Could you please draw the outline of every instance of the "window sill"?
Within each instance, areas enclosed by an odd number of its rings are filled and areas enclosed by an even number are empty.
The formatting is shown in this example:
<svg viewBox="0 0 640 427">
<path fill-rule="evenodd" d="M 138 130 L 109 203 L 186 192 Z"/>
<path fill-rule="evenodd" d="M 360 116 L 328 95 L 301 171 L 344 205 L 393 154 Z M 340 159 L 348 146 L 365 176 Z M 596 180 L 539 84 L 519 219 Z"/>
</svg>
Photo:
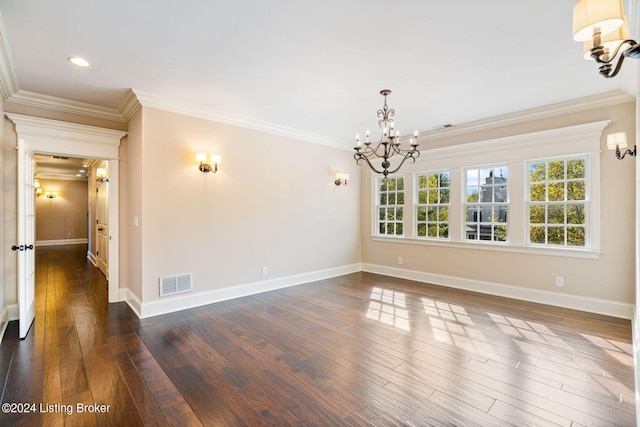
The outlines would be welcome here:
<svg viewBox="0 0 640 427">
<path fill-rule="evenodd" d="M 371 235 L 372 241 L 381 242 L 388 242 L 418 245 L 432 246 L 472 250 L 518 253 L 547 256 L 559 256 L 572 258 L 593 259 L 599 259 L 602 251 L 590 249 L 559 247 L 557 248 L 551 247 L 546 247 L 515 245 L 502 242 L 485 242 L 481 241 L 469 242 L 445 240 L 427 239 L 420 239 L 396 236 L 392 237 Z"/>
</svg>

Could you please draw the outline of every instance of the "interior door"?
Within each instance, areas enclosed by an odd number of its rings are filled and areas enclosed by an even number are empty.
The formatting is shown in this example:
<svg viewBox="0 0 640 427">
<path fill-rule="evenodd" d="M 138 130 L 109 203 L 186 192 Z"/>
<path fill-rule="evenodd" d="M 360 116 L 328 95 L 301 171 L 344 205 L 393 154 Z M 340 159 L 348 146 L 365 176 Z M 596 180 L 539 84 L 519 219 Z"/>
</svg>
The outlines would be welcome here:
<svg viewBox="0 0 640 427">
<path fill-rule="evenodd" d="M 25 149 L 24 140 L 18 140 L 17 210 L 17 232 L 18 242 L 11 249 L 17 252 L 18 262 L 17 268 L 18 274 L 19 335 L 21 339 L 25 338 L 35 318 L 35 259 L 34 255 L 35 233 L 35 222 L 34 165 L 33 154 Z"/>
<path fill-rule="evenodd" d="M 108 279 L 109 245 L 108 204 L 108 182 L 98 183 L 96 190 L 97 194 L 96 213 L 96 237 L 96 253 L 97 265 L 98 267 Z"/>
</svg>

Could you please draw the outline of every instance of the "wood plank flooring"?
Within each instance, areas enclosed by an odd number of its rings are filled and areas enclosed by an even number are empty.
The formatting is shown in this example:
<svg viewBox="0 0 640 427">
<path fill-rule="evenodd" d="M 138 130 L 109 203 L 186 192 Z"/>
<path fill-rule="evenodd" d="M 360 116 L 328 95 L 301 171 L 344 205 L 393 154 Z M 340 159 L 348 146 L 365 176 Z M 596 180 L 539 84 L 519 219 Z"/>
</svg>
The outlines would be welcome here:
<svg viewBox="0 0 640 427">
<path fill-rule="evenodd" d="M 37 310 L 35 322 L 26 340 L 19 340 L 17 322 L 11 322 L 0 347 L 0 382 L 3 404 L 36 404 L 29 413 L 0 413 L 0 425 L 53 426 L 476 426 L 635 426 L 633 367 L 630 321 L 450 289 L 365 273 L 357 273 L 139 321 L 125 303 L 107 304 L 107 280 L 86 260 L 86 245 L 36 249 Z"/>
</svg>

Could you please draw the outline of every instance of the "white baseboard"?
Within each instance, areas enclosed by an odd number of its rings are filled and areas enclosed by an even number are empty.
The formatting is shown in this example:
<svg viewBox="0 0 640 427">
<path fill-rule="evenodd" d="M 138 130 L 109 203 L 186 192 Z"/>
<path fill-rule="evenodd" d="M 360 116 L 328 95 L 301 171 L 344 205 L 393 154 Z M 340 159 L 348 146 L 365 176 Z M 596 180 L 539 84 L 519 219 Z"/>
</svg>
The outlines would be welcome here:
<svg viewBox="0 0 640 427">
<path fill-rule="evenodd" d="M 179 311 L 218 302 L 256 294 L 334 277 L 361 271 L 363 266 L 359 263 L 350 265 L 284 277 L 270 280 L 262 281 L 204 292 L 185 294 L 171 298 L 164 298 L 142 303 L 140 305 L 139 318 L 146 318 Z"/>
<path fill-rule="evenodd" d="M 544 304 L 626 319 L 633 319 L 634 305 L 607 300 L 535 289 L 519 287 L 489 282 L 397 268 L 373 264 L 363 263 L 362 271 L 411 280 L 438 285 L 499 296 Z"/>
<path fill-rule="evenodd" d="M 36 247 L 47 246 L 54 246 L 74 244 L 88 244 L 88 238 L 82 238 L 80 239 L 70 239 L 48 240 L 40 240 L 35 243 Z"/>
<path fill-rule="evenodd" d="M 4 308 L 0 313 L 0 343 L 3 338 L 9 322 L 19 319 L 19 308 L 17 304 L 12 304 L 4 307 Z"/>
<path fill-rule="evenodd" d="M 97 259 L 95 255 L 89 251 L 87 251 L 87 257 L 89 261 L 93 264 L 93 266 L 97 268 Z"/>
<path fill-rule="evenodd" d="M 129 306 L 140 319 L 141 317 L 141 308 L 142 304 L 140 300 L 130 289 L 126 288 L 119 288 L 119 301 L 125 301 Z"/>
</svg>

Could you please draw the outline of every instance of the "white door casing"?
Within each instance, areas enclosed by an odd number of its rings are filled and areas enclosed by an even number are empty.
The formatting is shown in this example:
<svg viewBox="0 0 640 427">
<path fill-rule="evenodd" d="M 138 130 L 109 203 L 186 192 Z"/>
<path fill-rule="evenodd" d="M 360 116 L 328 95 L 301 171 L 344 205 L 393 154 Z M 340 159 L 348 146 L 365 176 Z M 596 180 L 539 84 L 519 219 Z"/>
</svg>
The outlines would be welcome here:
<svg viewBox="0 0 640 427">
<path fill-rule="evenodd" d="M 108 182 L 98 183 L 96 190 L 96 260 L 96 264 L 98 267 L 105 275 L 109 279 L 108 265 L 109 263 L 109 244 L 108 203 Z"/>
<path fill-rule="evenodd" d="M 127 132 L 22 115 L 6 113 L 5 115 L 14 123 L 18 141 L 22 141 L 23 149 L 26 153 L 38 153 L 109 160 L 109 182 L 107 198 L 111 201 L 108 206 L 108 218 L 109 230 L 108 251 L 111 255 L 111 260 L 108 265 L 108 299 L 110 303 L 119 301 L 119 202 L 119 159 L 118 154 L 120 142 Z M 18 214 L 18 233 L 29 233 L 33 237 L 35 233 L 35 221 L 31 224 L 22 222 Z M 18 156 L 18 170 L 24 167 L 25 161 L 24 156 Z M 18 295 L 26 278 L 22 277 L 18 279 Z M 25 191 L 24 187 L 18 186 L 18 193 Z M 19 303 L 19 311 L 22 312 L 21 300 Z M 33 170 L 31 174 L 33 181 Z"/>
</svg>

